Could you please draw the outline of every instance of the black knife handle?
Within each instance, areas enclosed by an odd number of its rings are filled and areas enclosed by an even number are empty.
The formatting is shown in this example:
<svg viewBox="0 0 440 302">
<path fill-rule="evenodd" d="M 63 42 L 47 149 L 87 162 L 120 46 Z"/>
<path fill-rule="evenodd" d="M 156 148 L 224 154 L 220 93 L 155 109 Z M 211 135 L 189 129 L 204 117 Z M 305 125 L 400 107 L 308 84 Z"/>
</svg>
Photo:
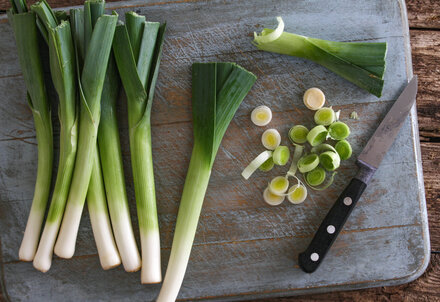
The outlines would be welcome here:
<svg viewBox="0 0 440 302">
<path fill-rule="evenodd" d="M 311 273 L 315 271 L 323 260 L 349 216 L 367 186 L 366 183 L 354 177 L 349 184 L 339 197 L 323 221 L 307 249 L 302 253 L 300 253 L 298 259 L 299 265 L 304 272 Z"/>
</svg>

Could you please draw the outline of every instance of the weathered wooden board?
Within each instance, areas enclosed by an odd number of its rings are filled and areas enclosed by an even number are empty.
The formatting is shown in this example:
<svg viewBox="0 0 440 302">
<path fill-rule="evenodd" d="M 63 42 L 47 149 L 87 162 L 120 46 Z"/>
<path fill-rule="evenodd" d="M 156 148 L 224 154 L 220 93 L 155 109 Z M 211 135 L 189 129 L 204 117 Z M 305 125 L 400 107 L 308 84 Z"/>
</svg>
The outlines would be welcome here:
<svg viewBox="0 0 440 302">
<path fill-rule="evenodd" d="M 421 275 L 429 261 L 429 243 L 415 110 L 407 120 L 396 142 L 321 268 L 312 275 L 302 274 L 296 263 L 297 254 L 307 246 L 314 232 L 337 196 L 355 172 L 354 158 L 344 163 L 333 187 L 325 192 L 312 192 L 309 201 L 297 206 L 286 204 L 271 209 L 262 202 L 261 193 L 268 180 L 286 169 L 278 168 L 268 174 L 259 174 L 247 181 L 241 180 L 240 171 L 261 149 L 258 137 L 264 129 L 251 126 L 248 113 L 258 104 L 267 104 L 274 110 L 274 119 L 270 127 L 277 127 L 284 135 L 293 123 L 311 124 L 312 114 L 301 105 L 301 95 L 307 87 L 318 86 L 325 91 L 331 105 L 343 112 L 342 118 L 351 125 L 354 154 L 358 154 L 412 73 L 405 6 L 400 0 L 358 1 L 272 1 L 183 1 L 112 3 L 119 13 L 133 9 L 153 20 L 168 21 L 168 31 L 153 111 L 153 146 L 164 269 L 168 258 L 179 201 L 191 150 L 190 66 L 195 61 L 233 61 L 254 72 L 259 78 L 255 86 L 240 108 L 224 138 L 213 172 L 186 277 L 179 297 L 188 300 L 205 299 L 226 300 L 289 295 L 368 287 L 407 282 Z M 32 117 L 24 102 L 24 88 L 10 26 L 4 22 L 0 24 L 0 85 L 2 105 L 0 109 L 0 234 L 2 258 L 2 280 L 7 296 L 18 301 L 76 300 L 154 300 L 159 287 L 139 285 L 139 274 L 127 274 L 120 268 L 105 272 L 100 269 L 87 214 L 81 224 L 76 256 L 71 260 L 56 259 L 52 269 L 46 274 L 35 271 L 30 264 L 17 262 L 17 253 L 31 201 L 36 167 L 36 148 Z M 321 38 L 345 41 L 387 41 L 389 45 L 384 96 L 379 100 L 315 64 L 303 60 L 256 51 L 250 43 L 252 31 L 274 25 L 273 17 L 281 13 L 286 23 L 286 30 Z M 128 190 L 132 208 L 133 223 L 137 226 L 128 148 L 125 103 L 120 103 L 120 124 Z M 348 116 L 354 109 L 360 114 L 360 121 L 348 120 Z"/>
</svg>

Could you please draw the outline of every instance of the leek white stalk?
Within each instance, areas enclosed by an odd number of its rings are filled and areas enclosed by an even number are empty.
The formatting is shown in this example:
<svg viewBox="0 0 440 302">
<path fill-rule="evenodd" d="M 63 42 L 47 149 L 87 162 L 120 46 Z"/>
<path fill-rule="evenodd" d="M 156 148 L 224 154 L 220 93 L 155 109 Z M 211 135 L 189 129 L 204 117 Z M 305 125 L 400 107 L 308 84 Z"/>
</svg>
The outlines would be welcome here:
<svg viewBox="0 0 440 302">
<path fill-rule="evenodd" d="M 105 192 L 101 169 L 100 161 L 97 148 L 96 150 L 95 148 L 92 174 L 88 188 L 87 197 L 87 203 L 93 232 L 101 265 L 104 270 L 110 269 L 119 265 L 121 261 L 114 239 L 108 213 L 107 204 L 105 196 Z"/>
<path fill-rule="evenodd" d="M 63 258 L 71 258 L 74 253 L 77 234 L 89 183 L 92 172 L 94 154 L 97 142 L 97 134 L 100 117 L 100 105 L 102 89 L 110 53 L 115 28 L 117 20 L 117 15 L 103 15 L 98 18 L 91 34 L 90 42 L 85 44 L 86 53 L 79 83 L 80 95 L 81 102 L 79 123 L 80 124 L 77 156 L 67 203 L 59 235 L 54 250 L 55 254 Z M 87 13 L 87 8 L 91 2 L 86 1 L 85 5 Z"/>
<path fill-rule="evenodd" d="M 255 76 L 237 65 L 230 63 L 195 63 L 192 70 L 193 80 L 192 90 L 193 94 L 192 99 L 194 142 L 193 150 L 180 204 L 170 257 L 164 281 L 157 302 L 175 301 L 182 283 L 188 262 L 204 198 L 209 181 L 213 164 L 219 147 L 224 134 L 238 107 L 256 80 Z"/>
<path fill-rule="evenodd" d="M 45 225 L 33 263 L 34 267 L 42 272 L 46 272 L 51 266 L 53 250 L 63 215 L 66 201 L 70 186 L 74 166 L 77 147 L 77 120 L 76 67 L 75 51 L 71 34 L 71 29 L 69 21 L 62 21 L 60 25 L 55 15 L 46 1 L 40 1 L 30 7 L 37 15 L 41 25 L 40 29 L 45 36 L 46 34 L 49 49 L 50 65 L 52 81 L 57 92 L 59 99 L 60 141 L 60 153 L 57 177 Z"/>
<path fill-rule="evenodd" d="M 33 199 L 23 238 L 19 251 L 19 259 L 23 261 L 32 261 L 36 252 L 39 240 L 41 228 L 43 222 L 50 190 L 52 173 L 53 151 L 53 140 L 52 127 L 49 103 L 46 91 L 42 65 L 40 57 L 39 45 L 36 21 L 36 16 L 34 12 L 28 12 L 25 0 L 17 0 L 11 1 L 12 7 L 8 12 L 8 18 L 14 32 L 19 60 L 27 90 L 27 100 L 33 115 L 38 146 L 38 163 L 37 174 Z"/>
</svg>

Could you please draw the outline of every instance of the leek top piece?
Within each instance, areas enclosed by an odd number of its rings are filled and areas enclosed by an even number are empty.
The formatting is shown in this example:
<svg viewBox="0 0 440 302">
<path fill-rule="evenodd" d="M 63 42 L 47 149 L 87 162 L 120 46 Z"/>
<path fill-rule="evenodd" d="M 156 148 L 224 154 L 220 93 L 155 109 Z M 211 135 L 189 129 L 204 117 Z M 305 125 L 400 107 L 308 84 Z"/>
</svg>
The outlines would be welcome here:
<svg viewBox="0 0 440 302">
<path fill-rule="evenodd" d="M 384 84 L 385 60 L 387 49 L 387 43 L 347 42 L 336 42 L 312 38 L 295 34 L 284 32 L 284 24 L 281 18 L 277 17 L 279 24 L 275 30 L 269 29 L 264 29 L 259 35 L 255 33 L 253 44 L 261 50 L 294 56 L 311 60 L 327 68 L 361 88 L 366 90 L 377 97 L 381 96 Z"/>
</svg>

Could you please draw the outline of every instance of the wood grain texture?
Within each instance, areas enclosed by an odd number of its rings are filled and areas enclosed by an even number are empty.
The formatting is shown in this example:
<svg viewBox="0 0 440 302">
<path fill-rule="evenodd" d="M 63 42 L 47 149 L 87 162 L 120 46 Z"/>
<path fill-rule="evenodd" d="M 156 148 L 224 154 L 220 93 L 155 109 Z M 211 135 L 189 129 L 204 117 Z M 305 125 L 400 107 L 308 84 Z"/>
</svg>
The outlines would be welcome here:
<svg viewBox="0 0 440 302">
<path fill-rule="evenodd" d="M 417 28 L 430 29 L 440 29 L 440 2 L 436 0 L 410 0 L 406 2 L 408 11 L 408 17 L 410 25 L 413 29 Z"/>
<path fill-rule="evenodd" d="M 417 300 L 418 295 L 428 301 L 436 301 L 438 298 L 438 293 L 435 289 L 435 284 L 438 283 L 438 268 L 440 267 L 437 255 L 433 255 L 431 269 L 427 271 L 424 276 L 415 282 L 408 285 L 398 287 L 373 289 L 362 291 L 320 295 L 321 296 L 315 296 L 299 297 L 305 301 L 314 300 L 318 301 L 339 300 L 353 300 L 362 297 L 370 301 L 385 300 L 399 300 L 402 294 L 407 295 L 410 300 Z M 438 212 L 438 204 L 440 188 L 438 182 L 438 176 L 439 156 L 437 145 L 433 143 L 424 143 L 422 146 L 422 152 L 424 163 L 425 176 L 428 204 L 432 241 L 432 250 L 438 250 L 439 244 L 438 234 L 439 221 Z M 426 141 L 433 141 L 432 137 L 436 137 L 435 132 L 438 132 L 439 128 L 435 123 L 433 127 L 429 125 L 437 119 L 432 119 L 429 113 L 425 113 L 425 119 L 422 114 L 419 120 L 422 133 Z M 425 69 L 418 70 L 419 65 L 416 61 L 418 56 L 413 52 L 413 61 L 415 65 L 415 73 L 420 74 L 420 70 L 431 72 L 437 70 L 431 66 L 433 61 L 435 65 L 437 59 L 430 61 L 430 56 L 435 56 L 433 49 L 428 52 L 423 64 Z M 428 77 L 421 84 L 420 93 L 418 99 L 418 106 L 426 100 L 423 94 L 426 87 L 429 91 L 431 85 L 435 83 L 432 77 Z M 170 87 L 168 92 L 164 93 L 164 98 L 170 98 L 177 104 L 182 101 L 182 96 L 172 93 L 175 88 Z M 184 178 L 186 167 L 182 167 L 182 171 L 177 171 L 173 177 L 177 177 L 179 181 Z M 438 104 L 436 105 L 434 98 L 426 101 L 426 108 L 433 107 L 438 110 Z M 183 132 L 178 131 L 178 137 L 188 138 L 190 128 L 186 128 Z M 427 30 L 426 35 L 428 42 L 428 48 L 437 42 L 434 37 L 430 42 L 428 37 L 432 32 Z M 32 143 L 32 138 L 23 133 L 20 139 L 27 142 Z M 183 119 L 175 122 L 179 124 L 188 120 L 189 112 L 185 112 Z M 95 258 L 92 262 L 94 265 L 91 270 L 95 271 L 98 270 Z M 171 204 L 170 207 L 165 208 L 166 211 L 172 212 L 175 206 Z M 131 276 L 127 282 L 137 282 L 136 277 Z M 182 107 L 186 106 L 185 103 L 189 97 L 186 94 L 183 98 L 184 103 Z M 190 142 L 185 140 L 185 148 L 189 148 Z M 215 207 L 211 209 L 216 210 L 214 200 L 208 204 Z M 298 300 L 297 298 L 282 299 L 282 301 Z M 159 148 L 165 150 L 171 146 L 164 145 Z M 256 180 L 256 184 L 262 184 L 263 179 Z M 423 53 L 425 48 L 421 45 L 419 51 Z M 212 233 L 207 233 L 203 236 L 210 236 L 214 238 Z M 185 157 L 188 152 L 184 150 L 181 154 Z M 413 30 L 411 36 L 413 40 L 416 35 Z M 426 41 L 422 38 L 420 38 L 420 45 Z M 86 232 L 83 236 L 86 238 L 91 235 Z M 165 131 L 175 131 L 175 128 L 171 128 Z M 435 89 L 431 92 L 434 97 L 436 88 Z M 185 41 L 178 41 L 175 43 L 185 43 Z M 30 124 L 24 123 L 32 128 L 32 122 Z M 176 196 L 180 195 L 180 192 L 175 192 Z M 238 210 L 239 208 L 239 200 L 237 200 Z M 305 235 L 311 231 L 306 230 Z M 227 152 L 229 146 L 224 149 Z M 170 218 L 170 224 L 172 224 L 172 218 Z M 171 238 L 165 238 L 166 242 Z M 207 225 L 208 221 L 201 226 Z M 59 266 L 63 265 L 65 263 L 60 263 Z M 72 272 L 76 271 L 73 267 Z M 285 108 L 279 108 L 280 111 Z M 247 134 L 249 137 L 253 134 Z M 246 159 L 240 159 L 241 162 Z M 170 185 L 165 182 L 164 185 Z M 285 256 L 283 253 L 279 256 Z M 86 219 L 85 224 L 88 224 Z M 84 256 L 87 257 L 94 257 L 92 256 Z M 250 107 L 254 105 L 252 103 Z M 239 122 L 237 126 L 241 124 Z M 430 133 L 434 133 L 432 136 Z M 339 184 L 341 187 L 343 184 Z M 221 166 L 216 168 L 221 168 Z"/>
</svg>

